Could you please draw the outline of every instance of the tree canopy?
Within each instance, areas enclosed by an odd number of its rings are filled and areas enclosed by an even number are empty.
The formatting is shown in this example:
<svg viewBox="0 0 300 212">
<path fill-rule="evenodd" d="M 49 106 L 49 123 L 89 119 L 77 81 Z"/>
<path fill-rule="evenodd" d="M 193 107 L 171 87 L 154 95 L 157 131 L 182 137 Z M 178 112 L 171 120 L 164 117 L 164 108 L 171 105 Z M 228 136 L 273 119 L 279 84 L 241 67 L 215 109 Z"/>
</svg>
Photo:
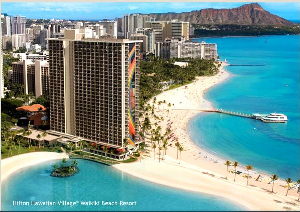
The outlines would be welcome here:
<svg viewBox="0 0 300 212">
<path fill-rule="evenodd" d="M 188 83 L 195 79 L 196 76 L 211 75 L 215 73 L 217 69 L 214 63 L 216 61 L 212 60 L 185 58 L 173 58 L 168 60 L 157 57 L 150 56 L 141 62 L 140 65 L 141 74 L 140 81 L 140 95 L 141 105 L 152 97 L 160 93 L 163 86 L 160 82 L 171 82 L 177 85 L 183 85 Z M 187 62 L 189 66 L 183 67 L 178 66 L 174 64 L 176 61 L 181 62 Z"/>
</svg>

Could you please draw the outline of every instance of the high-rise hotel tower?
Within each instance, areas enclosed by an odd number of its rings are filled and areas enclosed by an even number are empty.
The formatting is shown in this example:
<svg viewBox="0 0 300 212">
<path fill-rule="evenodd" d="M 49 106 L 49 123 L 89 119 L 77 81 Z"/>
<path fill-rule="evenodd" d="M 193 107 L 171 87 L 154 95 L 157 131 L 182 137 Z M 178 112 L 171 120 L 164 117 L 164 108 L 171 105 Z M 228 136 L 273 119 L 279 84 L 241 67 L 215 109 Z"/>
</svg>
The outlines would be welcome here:
<svg viewBox="0 0 300 212">
<path fill-rule="evenodd" d="M 122 147 L 124 138 L 133 146 L 138 142 L 139 110 L 139 82 L 140 78 L 139 61 L 140 41 L 133 41 L 125 39 L 90 39 L 84 38 L 84 34 L 77 29 L 73 30 L 66 30 L 64 39 L 49 39 L 49 59 L 50 81 L 50 130 L 80 137 L 88 141 L 109 146 L 115 148 Z"/>
</svg>

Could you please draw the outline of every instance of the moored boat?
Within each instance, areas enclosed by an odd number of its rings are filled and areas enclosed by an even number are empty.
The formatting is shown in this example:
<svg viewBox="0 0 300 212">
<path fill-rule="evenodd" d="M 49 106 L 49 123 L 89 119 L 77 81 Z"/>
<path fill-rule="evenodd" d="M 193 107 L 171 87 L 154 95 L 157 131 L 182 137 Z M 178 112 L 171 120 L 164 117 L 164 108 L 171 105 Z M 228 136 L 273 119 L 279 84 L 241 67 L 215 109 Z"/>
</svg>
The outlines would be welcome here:
<svg viewBox="0 0 300 212">
<path fill-rule="evenodd" d="M 288 119 L 286 115 L 278 113 L 270 113 L 270 114 L 266 116 L 263 116 L 259 119 L 262 121 L 268 123 L 284 123 L 288 121 Z"/>
</svg>

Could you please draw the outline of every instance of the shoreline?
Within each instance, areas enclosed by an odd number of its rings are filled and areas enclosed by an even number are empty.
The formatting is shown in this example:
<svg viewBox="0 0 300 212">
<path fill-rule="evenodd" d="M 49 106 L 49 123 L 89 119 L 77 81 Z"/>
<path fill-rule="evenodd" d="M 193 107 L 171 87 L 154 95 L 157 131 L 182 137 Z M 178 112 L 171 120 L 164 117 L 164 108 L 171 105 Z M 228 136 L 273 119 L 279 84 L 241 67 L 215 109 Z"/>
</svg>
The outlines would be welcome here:
<svg viewBox="0 0 300 212">
<path fill-rule="evenodd" d="M 183 146 L 184 150 L 178 160 L 176 159 L 177 155 L 176 147 L 174 146 L 175 142 L 169 141 L 173 145 L 168 147 L 167 154 L 162 162 L 158 164 L 157 148 L 155 158 L 153 155 L 153 149 L 149 148 L 149 153 L 141 163 L 137 162 L 133 164 L 120 164 L 112 166 L 117 169 L 128 174 L 153 182 L 182 189 L 219 196 L 241 204 L 251 210 L 296 210 L 300 203 L 294 201 L 298 196 L 294 189 L 289 191 L 289 196 L 284 196 L 286 189 L 280 186 L 285 182 L 277 180 L 274 186 L 275 193 L 269 193 L 271 185 L 264 181 L 255 181 L 254 174 L 252 179 L 249 179 L 249 186 L 247 186 L 247 180 L 240 175 L 236 175 L 236 182 L 233 182 L 234 174 L 227 173 L 224 159 L 201 148 L 197 144 L 193 142 L 187 130 L 187 125 L 191 119 L 200 114 L 200 110 L 213 109 L 212 103 L 204 99 L 204 93 L 213 86 L 224 82 L 234 76 L 224 69 L 223 64 L 218 74 L 211 77 L 197 77 L 196 81 L 187 85 L 187 89 L 183 86 L 175 89 L 166 91 L 156 96 L 155 113 L 158 117 L 163 117 L 163 121 L 150 118 L 152 124 L 156 122 L 161 127 L 163 132 L 168 124 L 172 123 L 172 131 Z M 162 105 L 158 105 L 158 101 L 165 101 L 173 106 L 169 107 Z M 180 175 L 184 173 L 184 177 L 188 176 L 189 180 L 179 179 L 174 175 Z M 245 171 L 245 167 L 239 164 L 237 170 Z M 197 185 L 201 179 L 206 183 L 201 186 Z M 187 173 L 187 167 L 192 166 L 195 167 Z M 153 97 L 149 102 L 152 106 Z M 231 165 L 228 170 L 234 170 Z M 229 180 L 224 180 L 226 175 Z M 165 112 L 168 108 L 170 112 Z M 213 162 L 218 160 L 218 164 Z M 274 198 L 279 201 L 275 202 Z"/>
<path fill-rule="evenodd" d="M 272 34 L 268 35 L 237 35 L 227 36 L 229 35 L 225 36 L 227 35 L 221 36 L 214 36 L 198 37 L 193 37 L 189 39 L 198 39 L 213 38 L 244 38 L 253 37 L 251 38 L 256 37 L 260 37 L 275 36 L 292 36 L 297 35 L 297 36 L 300 34 L 282 34 L 274 35 L 276 34 Z"/>
<path fill-rule="evenodd" d="M 145 154 L 146 159 L 132 163 L 125 163 L 111 166 L 120 171 L 151 182 L 170 187 L 192 191 L 202 194 L 207 194 L 214 195 L 238 204 L 250 210 L 293 210 L 297 211 L 299 207 L 299 202 L 295 201 L 297 197 L 291 189 L 288 196 L 283 196 L 286 189 L 280 187 L 280 182 L 276 181 L 274 189 L 275 193 L 269 193 L 270 185 L 266 184 L 265 187 L 257 186 L 261 182 L 256 182 L 252 179 L 249 180 L 249 186 L 246 186 L 246 179 L 241 176 L 237 175 L 236 182 L 233 182 L 234 175 L 226 172 L 226 167 L 218 156 L 208 153 L 195 144 L 191 139 L 186 128 L 190 119 L 199 114 L 199 109 L 212 109 L 212 104 L 204 98 L 204 93 L 213 86 L 229 79 L 231 74 L 222 68 L 218 74 L 211 77 L 198 77 L 195 82 L 187 85 L 187 90 L 184 86 L 167 91 L 157 95 L 157 101 L 166 99 L 168 104 L 171 100 L 174 105 L 169 108 L 165 105 L 160 105 L 156 104 L 155 114 L 164 117 L 164 120 L 157 121 L 162 127 L 166 127 L 168 123 L 173 122 L 172 129 L 183 145 L 185 150 L 180 155 L 179 159 L 176 159 L 176 152 L 175 142 L 169 142 L 174 145 L 169 147 L 163 161 L 158 162 L 158 156 L 153 157 L 153 151 L 150 151 L 149 155 Z M 61 159 L 65 157 L 63 153 L 53 153 L 59 154 L 62 158 L 50 157 L 50 152 L 37 152 L 24 154 L 5 159 L 1 161 L 1 183 L 9 176 L 19 170 L 36 164 L 52 160 Z M 219 163 L 215 163 L 210 160 L 209 161 L 210 154 L 215 159 L 220 160 Z M 31 154 L 48 154 L 48 158 L 44 156 L 38 157 Z M 13 171 L 10 172 L 3 170 L 4 165 Z M 5 160 L 14 159 L 13 162 L 4 164 Z M 202 155 L 206 153 L 209 157 L 204 158 Z M 170 113 L 166 113 L 166 109 L 170 109 Z M 7 176 L 3 177 L 5 171 Z M 228 175 L 228 180 L 224 178 Z"/>
<path fill-rule="evenodd" d="M 27 153 L 18 155 L 4 159 L 1 159 L 1 184 L 5 182 L 8 178 L 8 177 L 25 168 L 41 163 L 49 161 L 61 159 L 65 158 L 69 158 L 69 157 L 66 153 L 46 152 L 35 152 L 31 153 Z"/>
</svg>

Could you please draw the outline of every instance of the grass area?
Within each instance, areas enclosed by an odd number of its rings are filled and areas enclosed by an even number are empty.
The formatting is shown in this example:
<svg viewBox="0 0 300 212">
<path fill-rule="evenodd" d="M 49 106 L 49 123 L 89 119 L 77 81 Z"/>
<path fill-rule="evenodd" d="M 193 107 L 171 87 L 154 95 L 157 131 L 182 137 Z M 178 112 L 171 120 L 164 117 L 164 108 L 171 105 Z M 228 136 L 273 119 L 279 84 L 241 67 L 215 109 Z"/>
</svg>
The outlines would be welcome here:
<svg viewBox="0 0 300 212">
<path fill-rule="evenodd" d="M 135 157 L 131 157 L 128 159 L 121 162 L 124 163 L 130 163 L 135 162 L 139 159 Z"/>
<path fill-rule="evenodd" d="M 61 147 L 44 147 L 38 148 L 34 146 L 29 148 L 27 147 L 20 147 L 20 152 L 18 146 L 12 147 L 11 153 L 9 147 L 6 145 L 2 145 L 1 150 L 1 158 L 3 159 L 14 156 L 21 154 L 29 153 L 34 152 L 40 152 L 44 151 L 51 152 L 62 152 L 60 148 Z"/>
</svg>

